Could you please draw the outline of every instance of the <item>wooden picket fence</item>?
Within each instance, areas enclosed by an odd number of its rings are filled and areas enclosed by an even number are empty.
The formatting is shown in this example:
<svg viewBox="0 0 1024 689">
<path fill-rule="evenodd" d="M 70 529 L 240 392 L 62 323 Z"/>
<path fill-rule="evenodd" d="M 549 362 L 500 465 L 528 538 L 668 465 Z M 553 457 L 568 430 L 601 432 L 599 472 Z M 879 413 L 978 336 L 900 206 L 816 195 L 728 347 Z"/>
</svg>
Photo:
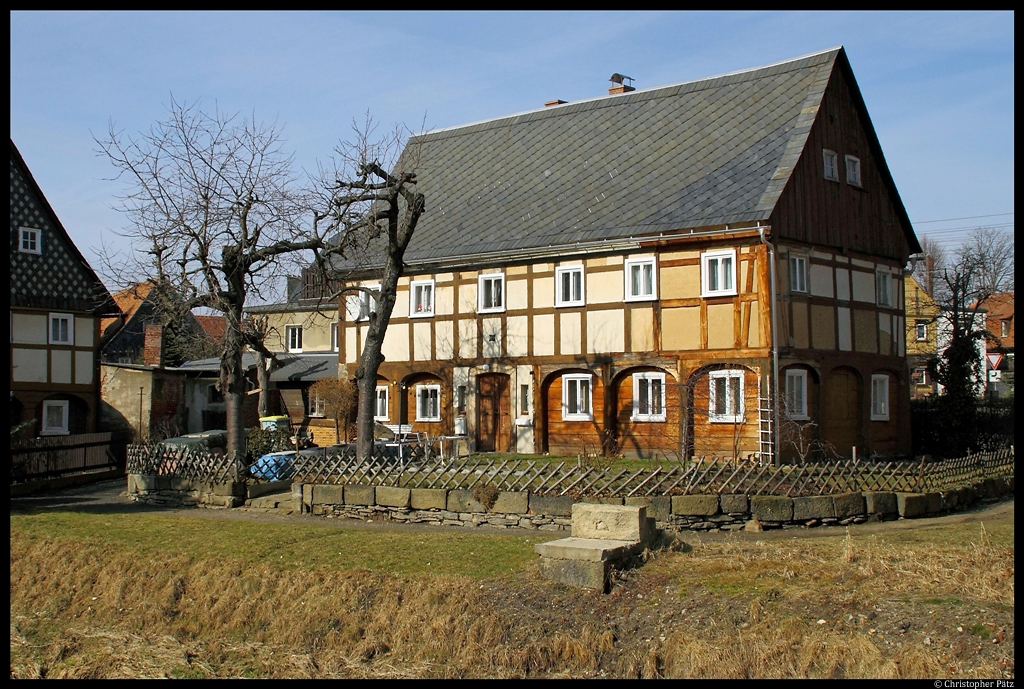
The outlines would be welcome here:
<svg viewBox="0 0 1024 689">
<path fill-rule="evenodd" d="M 123 468 L 125 460 L 125 451 L 128 439 L 126 435 L 110 432 L 41 437 L 11 442 L 11 483 L 59 477 L 69 474 Z"/>
<path fill-rule="evenodd" d="M 884 462 L 841 460 L 775 467 L 752 460 L 731 461 L 703 457 L 686 465 L 674 464 L 632 469 L 586 466 L 576 462 L 553 463 L 526 459 L 489 459 L 485 454 L 442 460 L 434 442 L 403 443 L 400 455 L 395 448 L 377 448 L 369 461 L 359 461 L 352 446 L 333 452 L 302 451 L 292 462 L 292 481 L 313 484 L 355 484 L 409 488 L 470 489 L 478 484 L 491 484 L 501 491 L 528 491 L 534 494 L 580 497 L 630 497 L 697 494 L 776 495 L 794 497 L 864 491 L 924 492 L 945 490 L 987 479 L 1014 475 L 1014 447 L 937 462 L 894 461 Z M 129 448 L 128 473 L 154 474 L 213 481 L 228 480 L 234 470 L 229 461 L 203 450 L 175 450 L 153 446 Z"/>
</svg>

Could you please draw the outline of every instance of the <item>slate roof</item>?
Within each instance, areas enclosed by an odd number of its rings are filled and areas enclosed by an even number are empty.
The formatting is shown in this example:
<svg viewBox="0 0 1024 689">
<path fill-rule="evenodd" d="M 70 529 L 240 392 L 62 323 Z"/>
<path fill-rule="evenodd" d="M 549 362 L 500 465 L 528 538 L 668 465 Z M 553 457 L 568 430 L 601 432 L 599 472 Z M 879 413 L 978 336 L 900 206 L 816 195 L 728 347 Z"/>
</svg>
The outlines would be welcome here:
<svg viewBox="0 0 1024 689">
<path fill-rule="evenodd" d="M 274 382 L 288 381 L 299 382 L 315 381 L 326 378 L 336 378 L 338 374 L 338 353 L 292 355 L 279 353 L 277 356 L 282 365 L 271 372 L 270 380 Z M 219 373 L 220 363 L 219 357 L 186 362 L 176 369 L 183 372 L 204 373 Z M 247 371 L 255 367 L 258 363 L 257 353 L 243 352 L 243 369 Z"/>
<path fill-rule="evenodd" d="M 604 97 L 433 132 L 411 138 L 399 166 L 408 166 L 417 157 L 418 187 L 428 202 L 404 259 L 408 265 L 425 264 L 460 257 L 482 257 L 491 252 L 519 252 L 657 235 L 661 233 L 767 220 L 802 151 L 829 78 L 843 49 L 838 48 L 774 65 L 671 86 Z"/>
<path fill-rule="evenodd" d="M 89 312 L 99 315 L 111 315 L 120 313 L 110 294 L 73 242 L 53 210 L 17 148 L 11 139 L 10 207 L 11 213 L 11 257 L 10 262 L 11 306 Z M 22 253 L 19 249 L 20 227 L 42 229 L 42 250 L 40 254 Z"/>
</svg>

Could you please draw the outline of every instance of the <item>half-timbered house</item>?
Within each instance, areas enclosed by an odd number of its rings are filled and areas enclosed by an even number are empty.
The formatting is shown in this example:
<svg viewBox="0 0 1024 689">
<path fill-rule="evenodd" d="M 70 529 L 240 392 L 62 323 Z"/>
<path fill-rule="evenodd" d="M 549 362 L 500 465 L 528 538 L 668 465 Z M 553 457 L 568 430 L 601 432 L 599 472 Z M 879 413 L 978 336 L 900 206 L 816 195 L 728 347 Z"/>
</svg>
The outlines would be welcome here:
<svg viewBox="0 0 1024 689">
<path fill-rule="evenodd" d="M 411 137 L 400 164 L 414 168 L 427 205 L 405 257 L 406 268 L 385 340 L 374 415 L 382 422 L 408 424 L 431 435 L 468 434 L 477 450 L 574 455 L 600 451 L 635 456 L 743 455 L 793 456 L 801 438 L 844 456 L 909 452 L 908 373 L 905 350 L 904 269 L 920 248 L 888 168 L 845 52 L 840 48 L 760 68 L 645 91 L 615 84 L 608 95 Z M 353 375 L 374 301 L 363 292 L 343 298 L 339 361 Z M 374 288 L 373 252 L 346 265 L 351 284 Z"/>
</svg>

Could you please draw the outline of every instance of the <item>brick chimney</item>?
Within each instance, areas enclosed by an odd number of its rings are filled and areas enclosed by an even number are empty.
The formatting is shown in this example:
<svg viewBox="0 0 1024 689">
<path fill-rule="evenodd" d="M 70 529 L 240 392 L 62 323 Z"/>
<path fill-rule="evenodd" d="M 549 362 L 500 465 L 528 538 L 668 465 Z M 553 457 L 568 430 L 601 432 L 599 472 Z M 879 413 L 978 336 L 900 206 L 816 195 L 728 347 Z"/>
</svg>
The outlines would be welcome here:
<svg viewBox="0 0 1024 689">
<path fill-rule="evenodd" d="M 545 107 L 553 107 L 568 103 L 566 101 L 557 99 L 551 101 L 545 102 Z"/>
<path fill-rule="evenodd" d="M 633 82 L 632 78 L 615 72 L 610 78 L 610 80 L 614 85 L 609 88 L 609 95 L 615 95 L 634 91 L 635 89 L 632 85 L 625 83 L 626 81 Z"/>
<path fill-rule="evenodd" d="M 144 327 L 144 342 L 143 363 L 148 366 L 161 367 L 164 365 L 164 353 L 163 326 L 146 324 Z"/>
</svg>

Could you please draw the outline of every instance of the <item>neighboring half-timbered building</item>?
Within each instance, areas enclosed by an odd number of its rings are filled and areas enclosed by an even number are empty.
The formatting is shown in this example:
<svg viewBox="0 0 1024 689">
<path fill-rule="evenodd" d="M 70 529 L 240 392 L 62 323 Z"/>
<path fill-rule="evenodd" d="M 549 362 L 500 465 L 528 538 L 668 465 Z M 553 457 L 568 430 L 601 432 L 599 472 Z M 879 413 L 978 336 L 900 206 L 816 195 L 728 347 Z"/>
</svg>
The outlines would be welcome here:
<svg viewBox="0 0 1024 689">
<path fill-rule="evenodd" d="M 72 241 L 52 209 L 12 140 L 10 194 L 11 216 L 11 292 L 10 315 L 11 341 L 11 425 L 33 419 L 37 422 L 32 432 L 36 435 L 61 435 L 96 432 L 99 403 L 98 357 L 101 317 L 120 313 L 109 293 Z"/>
<path fill-rule="evenodd" d="M 415 169 L 427 207 L 405 256 L 406 269 L 386 336 L 375 414 L 382 423 L 407 423 L 434 436 L 466 432 L 479 450 L 575 455 L 603 450 L 633 456 L 744 455 L 793 457 L 799 436 L 844 456 L 909 453 L 909 403 L 903 289 L 907 259 L 921 250 L 885 161 L 844 50 L 839 48 L 774 65 L 642 92 L 616 85 L 607 96 L 412 137 L 401 162 Z M 339 358 L 353 375 L 373 305 L 364 292 L 343 299 Z M 374 272 L 366 267 L 351 274 L 354 283 L 373 288 Z M 372 266 L 372 254 L 355 265 Z"/>
</svg>

